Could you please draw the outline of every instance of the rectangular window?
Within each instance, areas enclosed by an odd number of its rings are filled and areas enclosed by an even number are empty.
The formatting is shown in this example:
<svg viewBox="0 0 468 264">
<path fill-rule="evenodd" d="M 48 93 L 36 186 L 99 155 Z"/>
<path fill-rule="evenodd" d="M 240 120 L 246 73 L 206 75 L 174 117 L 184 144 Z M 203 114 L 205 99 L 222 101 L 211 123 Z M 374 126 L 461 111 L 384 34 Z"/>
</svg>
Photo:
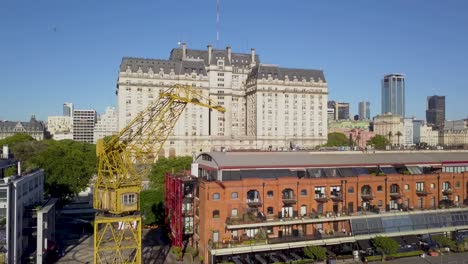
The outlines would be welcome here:
<svg viewBox="0 0 468 264">
<path fill-rule="evenodd" d="M 136 203 L 136 194 L 132 193 L 130 194 L 124 194 L 122 197 L 122 203 L 125 205 L 131 205 Z"/>
<path fill-rule="evenodd" d="M 416 185 L 416 190 L 417 192 L 421 192 L 424 191 L 424 182 L 417 182 Z"/>
<path fill-rule="evenodd" d="M 0 202 L 7 202 L 7 190 L 5 189 L 1 189 L 0 192 Z"/>
</svg>

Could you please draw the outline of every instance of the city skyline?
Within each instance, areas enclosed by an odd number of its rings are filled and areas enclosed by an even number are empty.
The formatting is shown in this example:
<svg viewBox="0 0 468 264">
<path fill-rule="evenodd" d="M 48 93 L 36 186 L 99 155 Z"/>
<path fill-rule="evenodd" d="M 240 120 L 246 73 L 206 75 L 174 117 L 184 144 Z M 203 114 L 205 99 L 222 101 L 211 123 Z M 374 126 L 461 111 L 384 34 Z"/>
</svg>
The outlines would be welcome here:
<svg viewBox="0 0 468 264">
<path fill-rule="evenodd" d="M 265 63 L 276 63 L 285 67 L 310 68 L 322 69 L 327 76 L 329 87 L 329 99 L 351 103 L 350 113 L 356 114 L 358 102 L 365 100 L 371 102 L 374 110 L 380 109 L 380 81 L 384 75 L 393 72 L 400 72 L 406 74 L 406 115 L 425 119 L 426 97 L 435 94 L 446 95 L 447 102 L 446 117 L 451 120 L 466 118 L 463 99 L 468 98 L 467 83 L 462 77 L 468 63 L 461 58 L 468 57 L 468 51 L 462 47 L 468 45 L 467 30 L 463 25 L 468 24 L 468 18 L 464 16 L 468 3 L 457 1 L 442 3 L 434 1 L 424 1 L 384 3 L 342 3 L 339 9 L 331 3 L 319 3 L 312 5 L 306 2 L 300 2 L 285 13 L 281 2 L 271 1 L 268 9 L 263 8 L 261 3 L 251 4 L 245 1 L 238 3 L 221 2 L 220 41 L 216 42 L 215 3 L 187 3 L 177 16 L 167 14 L 164 10 L 174 8 L 173 3 L 149 3 L 131 7 L 121 3 L 111 5 L 88 3 L 65 3 L 53 1 L 44 4 L 32 3 L 28 6 L 12 3 L 2 3 L 0 20 L 4 41 L 4 62 L 0 67 L 4 77 L 3 96 L 8 99 L 0 108 L 0 120 L 28 120 L 33 113 L 41 120 L 46 120 L 47 116 L 60 114 L 60 105 L 69 100 L 82 108 L 93 108 L 102 111 L 109 105 L 116 106 L 115 81 L 118 76 L 118 65 L 122 57 L 129 56 L 153 58 L 167 58 L 167 50 L 177 47 L 177 42 L 182 41 L 194 49 L 203 49 L 210 43 L 220 49 L 230 44 L 234 52 L 246 52 L 254 47 Z M 251 21 L 238 20 L 239 11 L 246 16 L 254 16 L 268 27 L 251 27 Z M 127 9 L 130 14 L 139 14 L 137 20 L 123 20 L 114 15 Z M 386 30 L 398 27 L 399 41 L 388 38 Z M 193 28 L 186 26 L 189 21 L 196 21 Z M 289 22 L 285 23 L 275 17 L 286 18 Z M 276 34 L 270 34 L 269 28 L 276 29 Z M 189 12 L 197 7 L 198 13 Z M 434 32 L 440 37 L 433 40 Z M 388 10 L 384 14 L 377 10 Z M 247 3 L 251 8 L 243 8 Z M 392 60 L 382 60 L 388 56 Z M 300 27 L 288 27 L 294 24 Z"/>
</svg>

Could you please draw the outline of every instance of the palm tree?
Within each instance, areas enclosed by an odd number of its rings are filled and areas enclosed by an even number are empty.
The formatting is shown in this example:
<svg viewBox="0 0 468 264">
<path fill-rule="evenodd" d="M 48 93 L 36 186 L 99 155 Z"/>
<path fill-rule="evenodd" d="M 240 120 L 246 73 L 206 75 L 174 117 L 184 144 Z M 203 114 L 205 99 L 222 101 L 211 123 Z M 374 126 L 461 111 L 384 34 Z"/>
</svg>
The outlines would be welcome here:
<svg viewBox="0 0 468 264">
<path fill-rule="evenodd" d="M 388 138 L 389 138 L 390 145 L 392 145 L 392 140 L 391 139 L 393 135 L 392 131 L 391 130 L 388 134 Z"/>
<path fill-rule="evenodd" d="M 398 138 L 398 145 L 400 145 L 400 137 L 403 135 L 399 130 L 396 134 L 396 135 Z"/>
</svg>

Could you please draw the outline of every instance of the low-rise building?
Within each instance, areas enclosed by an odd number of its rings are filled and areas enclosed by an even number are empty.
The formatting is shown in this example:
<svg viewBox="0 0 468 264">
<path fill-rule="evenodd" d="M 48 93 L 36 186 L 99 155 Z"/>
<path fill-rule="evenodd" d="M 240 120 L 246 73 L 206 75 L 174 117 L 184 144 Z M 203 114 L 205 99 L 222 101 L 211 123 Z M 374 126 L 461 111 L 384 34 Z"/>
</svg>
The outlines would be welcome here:
<svg viewBox="0 0 468 264">
<path fill-rule="evenodd" d="M 192 177 L 168 176 L 166 188 L 167 197 L 166 206 L 173 241 L 182 244 L 182 239 L 187 239 L 209 263 L 231 261 L 233 257 L 249 258 L 257 255 L 265 257 L 271 254 L 281 254 L 312 245 L 353 245 L 358 241 L 368 240 L 377 235 L 396 236 L 425 234 L 468 230 L 468 221 L 454 221 L 450 219 L 467 219 L 468 211 L 466 207 L 468 179 L 468 152 L 378 152 L 373 154 L 356 152 L 349 153 L 245 152 L 213 152 L 200 154 L 192 165 Z M 451 222 L 442 226 L 437 224 L 438 219 Z"/>
<path fill-rule="evenodd" d="M 49 116 L 48 119 L 47 125 L 47 129 L 54 140 L 71 139 L 73 139 L 73 120 L 71 116 Z"/>
<path fill-rule="evenodd" d="M 429 146 L 437 146 L 439 143 L 439 131 L 435 130 L 433 130 L 433 127 L 425 125 L 423 125 L 419 127 L 419 133 L 420 137 L 419 138 L 419 142 L 414 142 L 417 143 L 425 143 Z"/>
<path fill-rule="evenodd" d="M 380 115 L 374 117 L 374 131 L 377 135 L 381 135 L 387 137 L 392 145 L 397 145 L 401 142 L 398 141 L 401 140 L 401 136 L 397 136 L 398 132 L 399 133 L 403 134 L 403 124 L 401 116 L 391 114 L 391 113 Z"/>
<path fill-rule="evenodd" d="M 459 147 L 464 147 L 468 146 L 468 129 L 465 129 L 461 130 L 444 130 L 440 131 L 439 136 L 439 144 L 446 146 L 452 147 L 461 146 Z"/>
<path fill-rule="evenodd" d="M 0 140 L 14 135 L 20 133 L 24 133 L 29 135 L 37 140 L 43 140 L 45 136 L 45 127 L 43 123 L 37 120 L 36 120 L 35 116 L 32 116 L 29 122 L 13 121 L 0 121 Z"/>
<path fill-rule="evenodd" d="M 33 232 L 37 227 L 37 223 L 34 216 L 38 214 L 36 206 L 43 204 L 44 180 L 44 170 L 39 170 L 25 174 L 19 176 L 17 172 L 20 167 L 17 162 L 10 160 L 0 160 L 0 218 L 2 218 L 0 225 L 0 248 L 2 248 L 4 263 L 21 263 L 23 255 L 27 248 L 33 246 L 29 244 L 31 240 Z M 9 173 L 13 168 L 14 174 Z M 53 228 L 51 225 L 50 229 L 52 232 Z"/>
<path fill-rule="evenodd" d="M 370 121 L 362 120 L 357 121 L 351 120 L 340 120 L 336 121 L 329 121 L 328 124 L 328 131 L 329 133 L 336 132 L 341 132 L 348 131 L 354 129 L 369 130 Z"/>
</svg>

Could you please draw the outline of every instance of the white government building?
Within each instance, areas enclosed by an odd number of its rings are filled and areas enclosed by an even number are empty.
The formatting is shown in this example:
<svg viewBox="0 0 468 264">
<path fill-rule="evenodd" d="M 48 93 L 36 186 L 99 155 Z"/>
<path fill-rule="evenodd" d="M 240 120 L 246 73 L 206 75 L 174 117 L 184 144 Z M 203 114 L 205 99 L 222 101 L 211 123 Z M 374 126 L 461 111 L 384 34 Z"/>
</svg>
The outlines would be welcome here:
<svg viewBox="0 0 468 264">
<path fill-rule="evenodd" d="M 110 136 L 117 133 L 118 132 L 117 121 L 117 112 L 115 108 L 116 107 L 107 107 L 106 112 L 99 117 L 97 122 L 94 127 L 94 132 L 93 136 L 94 140 L 93 139 L 94 145 L 100 139 L 101 139 L 107 136 Z"/>
<path fill-rule="evenodd" d="M 118 114 L 118 122 L 119 130 L 123 129 L 137 114 L 158 98 L 159 92 L 174 84 L 190 85 L 202 90 L 203 94 L 226 108 L 225 114 L 189 104 L 179 120 L 161 155 L 167 156 L 182 155 L 189 155 L 199 151 L 205 151 L 239 149 L 251 149 L 276 150 L 287 149 L 291 147 L 310 148 L 327 142 L 327 111 L 328 89 L 323 72 L 318 70 L 282 68 L 276 65 L 260 64 L 260 59 L 253 48 L 250 54 L 232 52 L 230 46 L 223 50 L 213 49 L 209 44 L 206 50 L 187 49 L 184 43 L 182 47 L 173 49 L 168 60 L 126 57 L 122 59 L 117 86 Z"/>
</svg>

